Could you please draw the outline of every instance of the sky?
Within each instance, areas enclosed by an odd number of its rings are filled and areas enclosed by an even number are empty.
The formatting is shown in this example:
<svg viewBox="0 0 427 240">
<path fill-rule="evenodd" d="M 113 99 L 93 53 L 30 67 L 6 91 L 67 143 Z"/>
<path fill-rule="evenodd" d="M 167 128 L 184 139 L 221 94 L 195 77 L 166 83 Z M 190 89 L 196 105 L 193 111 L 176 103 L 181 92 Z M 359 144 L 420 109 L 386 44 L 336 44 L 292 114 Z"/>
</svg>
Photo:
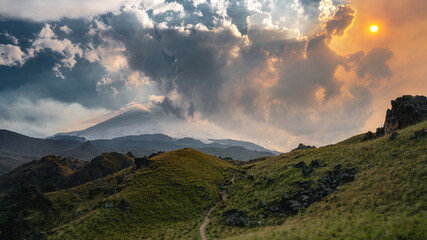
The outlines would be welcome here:
<svg viewBox="0 0 427 240">
<path fill-rule="evenodd" d="M 35 137 L 45 137 L 56 133 L 83 129 L 131 109 L 139 108 L 153 112 L 165 112 L 164 117 L 186 121 L 189 131 L 194 126 L 215 129 L 211 137 L 247 140 L 280 151 L 287 151 L 302 143 L 319 146 L 334 143 L 367 130 L 373 131 L 383 125 L 386 109 L 390 107 L 390 100 L 404 94 L 427 95 L 427 30 L 427 19 L 423 10 L 427 9 L 427 0 L 390 1 L 350 0 L 128 0 L 121 1 L 69 0 L 13 0 L 0 0 L 0 127 Z M 369 27 L 375 23 L 380 30 L 376 33 L 369 32 Z"/>
</svg>

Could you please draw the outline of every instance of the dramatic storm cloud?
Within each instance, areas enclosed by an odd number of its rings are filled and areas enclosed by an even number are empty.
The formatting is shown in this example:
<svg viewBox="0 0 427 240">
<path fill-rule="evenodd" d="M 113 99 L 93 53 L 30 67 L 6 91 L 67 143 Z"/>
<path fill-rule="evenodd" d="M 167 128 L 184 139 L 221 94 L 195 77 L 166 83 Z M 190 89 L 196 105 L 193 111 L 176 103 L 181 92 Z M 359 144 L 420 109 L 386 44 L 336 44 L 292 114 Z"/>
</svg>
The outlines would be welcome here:
<svg viewBox="0 0 427 240">
<path fill-rule="evenodd" d="M 44 132 L 40 124 L 31 130 L 28 118 L 37 122 L 49 122 L 42 110 L 39 117 L 35 111 L 24 114 L 29 108 L 26 103 L 36 110 L 46 102 L 50 102 L 50 110 L 77 111 L 82 118 L 89 118 L 87 113 L 93 112 L 93 118 L 120 111 L 136 104 L 157 113 L 183 120 L 208 122 L 220 126 L 234 136 L 285 151 L 295 146 L 301 141 L 310 144 L 327 144 L 356 133 L 362 129 L 372 113 L 371 107 L 375 98 L 375 91 L 396 75 L 388 63 L 394 59 L 394 50 L 384 45 L 338 51 L 333 46 L 336 41 L 348 39 L 347 33 L 357 21 L 360 11 L 350 5 L 352 1 L 308 0 L 260 1 L 225 0 L 221 1 L 157 1 L 109 1 L 101 3 L 90 1 L 67 1 L 36 3 L 25 1 L 19 5 L 6 1 L 0 13 L 0 73 L 2 74 L 0 92 L 9 93 L 19 114 L 12 114 L 11 109 L 3 107 L 6 114 L 0 121 L 0 127 L 19 131 L 21 121 L 27 133 L 50 134 L 60 128 L 68 131 L 74 123 L 61 120 L 65 116 L 50 116 L 52 124 L 46 124 Z M 12 119 L 18 119 L 15 125 L 11 125 Z M 3 99 L 2 105 L 8 103 Z"/>
</svg>

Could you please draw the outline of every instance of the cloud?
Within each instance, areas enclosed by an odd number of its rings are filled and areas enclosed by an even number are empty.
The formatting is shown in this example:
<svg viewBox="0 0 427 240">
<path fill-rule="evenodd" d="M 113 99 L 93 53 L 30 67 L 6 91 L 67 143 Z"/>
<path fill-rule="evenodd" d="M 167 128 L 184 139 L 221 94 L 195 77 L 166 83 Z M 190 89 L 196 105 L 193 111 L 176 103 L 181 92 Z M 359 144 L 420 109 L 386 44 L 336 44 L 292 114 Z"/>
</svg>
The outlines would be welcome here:
<svg viewBox="0 0 427 240">
<path fill-rule="evenodd" d="M 365 54 L 362 50 L 355 53 L 350 57 L 350 61 L 356 65 L 356 71 L 359 77 L 359 78 L 363 78 L 367 76 L 372 79 L 391 78 L 393 74 L 386 62 L 392 58 L 393 53 L 390 49 L 386 48 L 382 48 L 376 47 L 378 48 L 374 48 Z"/>
<path fill-rule="evenodd" d="M 70 40 L 66 39 L 59 40 L 55 34 L 50 24 L 45 24 L 39 33 L 37 38 L 32 42 L 30 47 L 24 53 L 19 46 L 8 44 L 0 44 L 0 65 L 13 66 L 20 65 L 24 65 L 26 61 L 37 56 L 41 52 L 47 49 L 60 54 L 62 57 L 60 63 L 55 63 L 52 69 L 55 73 L 57 77 L 64 78 L 64 76 L 61 72 L 60 68 L 65 68 L 72 69 L 76 63 L 76 57 L 83 57 L 83 50 L 79 46 L 79 44 L 73 44 Z"/>
<path fill-rule="evenodd" d="M 340 69 L 355 74 L 358 78 L 371 77 L 389 77 L 387 61 L 391 56 L 390 50 L 374 49 L 367 53 L 362 51 L 352 55 L 340 55 L 328 46 L 333 36 L 341 36 L 353 23 L 356 11 L 349 5 L 340 5 L 324 23 L 323 31 L 306 38 L 298 38 L 299 34 L 291 29 L 281 28 L 274 21 L 273 16 L 259 9 L 247 18 L 247 34 L 243 35 L 232 22 L 225 20 L 215 26 L 201 24 L 184 27 L 168 26 L 156 29 L 156 22 L 140 9 L 125 10 L 106 19 L 108 26 L 97 29 L 103 43 L 96 48 L 97 53 L 93 60 L 101 62 L 110 72 L 126 72 L 143 76 L 147 82 L 156 83 L 159 93 L 155 96 L 163 96 L 161 100 L 150 106 L 157 111 L 173 115 L 179 118 L 191 117 L 197 114 L 230 130 L 245 134 L 257 124 L 263 124 L 285 132 L 290 136 L 308 139 L 316 143 L 335 139 L 363 126 L 364 120 L 369 117 L 368 111 L 372 98 L 372 93 L 363 82 L 350 82 L 336 74 Z M 125 58 L 124 65 L 114 70 L 103 60 L 111 57 L 116 59 Z M 109 45 L 120 46 L 118 51 L 106 51 L 102 58 L 99 53 L 103 49 L 115 49 Z M 368 67 L 374 62 L 381 70 Z M 242 120 L 252 122 L 248 125 L 240 124 Z M 173 93 L 179 97 L 172 100 Z M 336 133 L 331 138 L 330 132 Z M 303 5 L 293 6 L 297 9 Z"/>
<path fill-rule="evenodd" d="M 342 36 L 347 28 L 351 27 L 355 19 L 356 11 L 357 10 L 353 9 L 350 5 L 339 5 L 336 10 L 333 16 L 330 18 L 326 20 L 324 28 L 327 34 L 329 35 L 333 35 Z"/>
<path fill-rule="evenodd" d="M 60 53 L 64 58 L 61 60 L 62 66 L 67 68 L 71 68 L 75 65 L 77 56 L 82 57 L 83 53 L 82 49 L 80 48 L 78 44 L 74 44 L 68 39 L 59 40 L 54 33 L 49 24 L 45 24 L 45 25 L 39 34 L 39 38 L 36 39 L 33 43 L 33 47 L 36 53 L 47 49 L 53 50 L 52 51 Z"/>
<path fill-rule="evenodd" d="M 49 48 L 51 51 L 59 53 L 63 57 L 60 62 L 55 64 L 53 70 L 56 74 L 57 77 L 64 79 L 65 77 L 61 72 L 60 68 L 65 68 L 72 69 L 76 63 L 76 57 L 83 57 L 83 51 L 78 44 L 74 44 L 68 39 L 59 40 L 56 36 L 49 24 L 45 24 L 42 30 L 40 31 L 39 36 L 32 44 L 33 49 L 36 54 Z"/>
<path fill-rule="evenodd" d="M 166 97 L 164 97 L 162 101 L 158 102 L 155 102 L 153 107 L 150 109 L 157 114 L 163 115 L 166 116 L 170 114 L 180 119 L 185 119 L 185 116 L 186 114 L 184 109 L 174 104 L 172 100 L 170 98 Z"/>
<path fill-rule="evenodd" d="M 184 7 L 180 4 L 177 2 L 166 2 L 162 0 L 150 0 L 146 1 L 142 1 L 142 5 L 144 6 L 146 10 L 152 10 L 154 15 L 162 14 L 169 11 L 180 13 L 184 13 Z"/>
<path fill-rule="evenodd" d="M 59 20 L 62 18 L 77 18 L 93 16 L 111 11 L 118 10 L 124 1 L 118 0 L 107 0 L 102 2 L 94 0 L 61 0 L 57 1 L 49 0 L 40 0 L 36 1 L 28 0 L 20 0 L 18 5 L 15 0 L 2 0 L 0 11 L 0 14 L 9 18 L 28 19 L 36 21 L 44 21 Z"/>
<path fill-rule="evenodd" d="M 95 119 L 109 114 L 110 112 L 102 108 L 90 109 L 84 107 L 76 103 L 69 104 L 63 103 L 50 99 L 39 99 L 35 101 L 25 98 L 20 98 L 14 101 L 10 101 L 10 97 L 9 93 L 7 97 L 3 95 L 0 99 L 0 110 L 3 114 L 0 115 L 0 128 L 15 131 L 32 136 L 45 136 L 52 135 L 61 131 L 79 129 L 88 127 L 95 123 L 94 121 L 90 121 L 89 119 Z"/>
<path fill-rule="evenodd" d="M 28 58 L 27 54 L 23 52 L 19 46 L 17 46 L 9 44 L 0 44 L 0 65 L 10 66 L 23 65 Z"/>
<path fill-rule="evenodd" d="M 64 25 L 60 27 L 60 30 L 67 34 L 68 34 L 72 33 L 72 29 L 71 29 L 66 25 Z"/>
<path fill-rule="evenodd" d="M 88 109 L 103 108 L 115 111 L 131 104 L 143 106 L 159 115 L 185 121 L 207 122 L 219 126 L 244 138 L 263 144 L 279 145 L 283 151 L 295 146 L 296 142 L 303 141 L 309 144 L 325 144 L 357 132 L 369 116 L 369 110 L 372 100 L 371 81 L 389 78 L 392 73 L 388 65 L 393 53 L 388 48 L 375 48 L 368 52 L 362 50 L 350 55 L 341 54 L 330 48 L 331 40 L 337 36 L 342 36 L 354 21 L 356 11 L 349 5 L 335 5 L 329 1 L 287 1 L 270 1 L 194 2 L 134 1 L 128 2 L 117 11 L 88 19 L 81 25 L 72 25 L 64 21 L 45 24 L 35 38 L 30 40 L 29 47 L 35 53 L 33 58 L 21 67 L 27 71 L 37 63 L 50 71 L 34 74 L 33 83 L 21 83 L 13 89 L 16 93 L 34 95 L 35 99 L 50 99 L 68 104 L 75 102 Z M 8 55 L 7 62 L 19 67 L 26 61 L 24 52 L 22 59 Z M 56 82 L 49 74 L 68 79 Z M 10 74 L 3 80 L 15 84 Z M 71 26 L 72 32 L 65 30 L 64 26 Z M 80 34 L 82 42 L 75 38 L 76 34 Z M 10 69 L 15 75 L 22 76 Z"/>
<path fill-rule="evenodd" d="M 9 40 L 13 43 L 11 44 L 17 45 L 19 44 L 19 40 L 14 36 L 11 34 L 7 32 L 3 32 L 5 33 L 0 33 L 0 36 L 4 36 Z"/>
</svg>

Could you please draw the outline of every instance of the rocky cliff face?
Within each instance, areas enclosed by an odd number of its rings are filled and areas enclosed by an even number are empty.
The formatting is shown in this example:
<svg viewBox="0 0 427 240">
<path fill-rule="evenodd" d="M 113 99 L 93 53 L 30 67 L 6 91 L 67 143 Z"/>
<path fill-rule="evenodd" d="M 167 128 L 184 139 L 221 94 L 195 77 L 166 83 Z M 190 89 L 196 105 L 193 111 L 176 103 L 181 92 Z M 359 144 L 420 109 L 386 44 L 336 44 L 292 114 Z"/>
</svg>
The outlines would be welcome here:
<svg viewBox="0 0 427 240">
<path fill-rule="evenodd" d="M 391 102 L 392 108 L 387 110 L 386 115 L 384 126 L 385 133 L 390 133 L 394 131 L 417 123 L 421 121 L 426 117 L 427 113 L 427 97 L 423 96 L 417 96 L 405 95 L 392 101 Z"/>
</svg>

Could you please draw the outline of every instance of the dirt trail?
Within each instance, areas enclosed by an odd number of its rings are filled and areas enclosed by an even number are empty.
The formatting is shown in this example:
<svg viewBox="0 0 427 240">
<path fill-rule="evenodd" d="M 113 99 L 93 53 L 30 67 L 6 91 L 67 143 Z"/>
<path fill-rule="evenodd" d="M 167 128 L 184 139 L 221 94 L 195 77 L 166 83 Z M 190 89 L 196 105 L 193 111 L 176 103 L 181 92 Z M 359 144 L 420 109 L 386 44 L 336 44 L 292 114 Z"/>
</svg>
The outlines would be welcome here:
<svg viewBox="0 0 427 240">
<path fill-rule="evenodd" d="M 220 200 L 217 204 L 210 209 L 209 210 L 205 216 L 203 224 L 200 227 L 200 235 L 202 240 L 208 240 L 205 233 L 205 228 L 208 223 L 209 225 L 210 220 L 209 217 L 213 210 L 219 205 L 221 201 Z M 224 190 L 223 197 L 223 201 L 224 201 L 228 198 L 229 194 L 228 194 L 227 190 Z M 234 180 L 235 176 L 234 174 L 231 180 L 231 183 L 234 184 Z"/>
</svg>

